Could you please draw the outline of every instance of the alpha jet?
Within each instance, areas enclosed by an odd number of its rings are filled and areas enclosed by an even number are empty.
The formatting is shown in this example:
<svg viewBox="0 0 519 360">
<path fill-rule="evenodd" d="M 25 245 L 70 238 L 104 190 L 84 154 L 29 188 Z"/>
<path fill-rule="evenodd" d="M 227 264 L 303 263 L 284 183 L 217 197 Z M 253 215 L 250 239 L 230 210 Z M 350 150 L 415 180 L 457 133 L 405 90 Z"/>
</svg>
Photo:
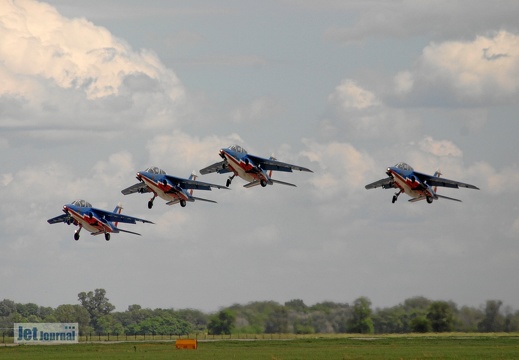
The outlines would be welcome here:
<svg viewBox="0 0 519 360">
<path fill-rule="evenodd" d="M 246 150 L 238 145 L 233 145 L 227 148 L 222 148 L 219 153 L 223 160 L 200 170 L 200 173 L 203 175 L 215 172 L 220 174 L 229 173 L 233 173 L 225 183 L 228 188 L 236 175 L 249 182 L 243 186 L 248 188 L 260 185 L 263 187 L 276 183 L 291 186 L 296 186 L 296 185 L 278 180 L 272 179 L 272 171 L 292 172 L 294 170 L 312 172 L 311 170 L 304 167 L 281 162 L 272 157 L 268 159 L 248 154 Z"/>
<path fill-rule="evenodd" d="M 386 174 L 390 177 L 376 181 L 365 186 L 366 189 L 371 189 L 379 187 L 386 189 L 395 188 L 400 190 L 393 195 L 392 203 L 396 202 L 400 194 L 404 193 L 411 197 L 410 202 L 416 202 L 424 199 L 429 203 L 440 198 L 461 202 L 461 200 L 437 194 L 437 187 L 460 188 L 460 187 L 479 190 L 479 188 L 473 185 L 440 177 L 441 173 L 438 169 L 433 176 L 414 171 L 412 167 L 405 163 L 401 162 L 392 167 L 387 167 Z"/>
<path fill-rule="evenodd" d="M 48 220 L 49 224 L 61 223 L 72 224 L 80 227 L 74 232 L 74 240 L 79 240 L 81 228 L 84 228 L 91 232 L 91 235 L 95 235 L 104 234 L 106 242 L 110 240 L 110 233 L 116 233 L 123 232 L 138 235 L 142 234 L 117 228 L 119 222 L 134 224 L 138 221 L 144 223 L 148 223 L 153 224 L 153 222 L 146 220 L 121 214 L 122 207 L 121 204 L 117 205 L 113 212 L 108 211 L 95 208 L 88 202 L 84 200 L 76 200 L 71 203 L 63 206 L 63 214 Z"/>
<path fill-rule="evenodd" d="M 140 182 L 122 190 L 122 194 L 126 195 L 136 193 L 146 193 L 151 192 L 155 195 L 148 201 L 148 208 L 151 209 L 154 201 L 157 196 L 167 201 L 166 204 L 171 205 L 179 203 L 184 208 L 187 202 L 193 202 L 197 200 L 216 203 L 216 201 L 196 197 L 192 195 L 194 189 L 201 190 L 211 190 L 211 188 L 226 189 L 226 187 L 220 185 L 202 182 L 196 180 L 196 175 L 192 174 L 188 179 L 181 178 L 166 174 L 165 171 L 157 167 L 151 167 L 143 171 L 138 172 L 136 177 Z"/>
</svg>

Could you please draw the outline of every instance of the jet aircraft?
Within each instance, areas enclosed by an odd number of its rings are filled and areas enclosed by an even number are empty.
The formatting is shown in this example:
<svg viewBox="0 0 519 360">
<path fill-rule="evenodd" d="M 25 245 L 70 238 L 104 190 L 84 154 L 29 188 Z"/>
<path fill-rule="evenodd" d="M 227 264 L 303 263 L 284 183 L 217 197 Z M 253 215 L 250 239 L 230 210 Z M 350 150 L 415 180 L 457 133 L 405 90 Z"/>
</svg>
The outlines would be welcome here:
<svg viewBox="0 0 519 360">
<path fill-rule="evenodd" d="M 193 173 L 188 179 L 181 178 L 166 174 L 164 170 L 154 166 L 142 171 L 138 172 L 136 177 L 140 182 L 122 190 L 122 194 L 126 195 L 136 193 L 144 193 L 151 192 L 155 195 L 148 201 L 148 208 L 151 209 L 154 201 L 157 196 L 167 201 L 166 205 L 171 205 L 179 203 L 184 208 L 187 202 L 193 202 L 197 200 L 215 203 L 215 201 L 192 196 L 194 189 L 201 190 L 211 190 L 211 188 L 226 189 L 226 187 L 219 185 L 196 181 L 196 177 Z"/>
<path fill-rule="evenodd" d="M 153 222 L 146 220 L 121 214 L 122 209 L 121 204 L 117 205 L 113 212 L 108 211 L 95 208 L 88 202 L 84 200 L 76 200 L 71 203 L 63 206 L 63 214 L 48 220 L 48 224 L 62 223 L 73 224 L 80 227 L 74 232 L 74 240 L 79 240 L 81 228 L 84 228 L 91 232 L 92 235 L 104 234 L 106 242 L 110 240 L 110 233 L 115 233 L 124 232 L 132 234 L 141 235 L 137 233 L 121 229 L 117 227 L 119 222 L 135 224 L 137 221 L 145 223 L 149 223 L 153 224 Z"/>
<path fill-rule="evenodd" d="M 292 186 L 297 186 L 293 184 L 272 179 L 272 170 L 287 172 L 294 170 L 312 172 L 311 170 L 300 166 L 280 162 L 272 157 L 268 159 L 248 154 L 246 150 L 238 145 L 233 145 L 227 148 L 222 148 L 219 153 L 223 160 L 200 170 L 200 173 L 203 175 L 215 172 L 220 174 L 233 172 L 233 175 L 228 178 L 226 185 L 228 188 L 236 175 L 249 182 L 243 186 L 248 188 L 260 185 L 264 187 L 275 183 Z"/>
<path fill-rule="evenodd" d="M 433 175 L 429 175 L 414 171 L 412 167 L 405 163 L 401 162 L 392 167 L 387 167 L 386 174 L 390 177 L 376 181 L 365 186 L 366 189 L 371 189 L 381 187 L 384 189 L 395 188 L 400 190 L 393 195 L 392 203 L 395 203 L 401 193 L 405 193 L 411 197 L 410 202 L 420 201 L 425 199 L 429 204 L 435 200 L 442 198 L 461 202 L 461 200 L 437 194 L 437 186 L 443 187 L 456 188 L 461 187 L 480 190 L 479 188 L 473 185 L 443 178 L 439 178 L 441 174 L 439 170 Z"/>
</svg>

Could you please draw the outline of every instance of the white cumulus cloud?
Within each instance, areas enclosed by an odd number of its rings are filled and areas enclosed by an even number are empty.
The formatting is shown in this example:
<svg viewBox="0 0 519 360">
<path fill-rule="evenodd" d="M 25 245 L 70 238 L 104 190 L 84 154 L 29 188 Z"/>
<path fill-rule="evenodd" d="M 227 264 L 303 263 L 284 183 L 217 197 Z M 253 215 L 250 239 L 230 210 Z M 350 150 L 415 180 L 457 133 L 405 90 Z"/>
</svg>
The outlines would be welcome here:
<svg viewBox="0 0 519 360">
<path fill-rule="evenodd" d="M 5 1 L 0 4 L 0 13 L 4 14 L 0 19 L 0 33 L 3 40 L 0 44 L 0 57 L 2 61 L 2 72 L 8 74 L 8 81 L 0 85 L 0 93 L 18 93 L 20 84 L 23 91 L 32 89 L 33 94 L 21 93 L 22 96 L 34 95 L 39 81 L 45 79 L 62 88 L 82 89 L 90 100 L 91 99 L 117 94 L 126 77 L 130 75 L 143 74 L 150 78 L 168 82 L 171 87 L 169 94 L 172 98 L 181 96 L 183 91 L 175 75 L 163 67 L 155 55 L 147 51 L 135 52 L 125 42 L 112 36 L 109 31 L 82 18 L 70 19 L 63 17 L 50 5 L 33 1 Z"/>
<path fill-rule="evenodd" d="M 395 77 L 396 93 L 400 95 L 407 93 L 411 99 L 421 95 L 423 102 L 444 102 L 464 104 L 472 104 L 517 103 L 519 92 L 519 35 L 504 31 L 500 31 L 491 36 L 478 36 L 470 41 L 447 41 L 439 43 L 432 43 L 425 47 L 418 61 L 415 69 L 398 73 Z"/>
</svg>

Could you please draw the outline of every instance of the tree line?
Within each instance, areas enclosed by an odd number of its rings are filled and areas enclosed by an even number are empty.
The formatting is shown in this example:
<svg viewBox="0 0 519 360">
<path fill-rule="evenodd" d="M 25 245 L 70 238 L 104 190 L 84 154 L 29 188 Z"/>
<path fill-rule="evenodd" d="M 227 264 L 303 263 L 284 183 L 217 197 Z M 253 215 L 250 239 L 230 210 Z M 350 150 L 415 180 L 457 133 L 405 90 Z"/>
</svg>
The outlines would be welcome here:
<svg viewBox="0 0 519 360">
<path fill-rule="evenodd" d="M 194 309 L 155 309 L 143 308 L 139 305 L 130 305 L 126 311 L 115 311 L 115 307 L 109 302 L 104 289 L 96 289 L 92 291 L 78 293 L 78 304 L 64 304 L 55 308 L 39 306 L 33 303 L 21 304 L 8 299 L 0 300 L 0 328 L 5 334 L 10 332 L 14 323 L 36 322 L 78 322 L 80 335 L 97 334 L 140 335 L 180 335 L 198 333 L 206 333 L 210 335 L 233 334 L 273 334 L 356 333 L 371 334 L 447 332 L 519 332 L 519 311 L 515 311 L 498 300 L 487 300 L 485 304 L 477 308 L 468 306 L 458 307 L 453 301 L 434 301 L 421 296 L 409 298 L 397 305 L 390 307 L 373 309 L 368 297 L 360 297 L 350 304 L 327 301 L 308 306 L 300 299 L 289 300 L 283 304 L 273 301 L 259 301 L 246 304 L 235 304 L 210 314 Z"/>
</svg>

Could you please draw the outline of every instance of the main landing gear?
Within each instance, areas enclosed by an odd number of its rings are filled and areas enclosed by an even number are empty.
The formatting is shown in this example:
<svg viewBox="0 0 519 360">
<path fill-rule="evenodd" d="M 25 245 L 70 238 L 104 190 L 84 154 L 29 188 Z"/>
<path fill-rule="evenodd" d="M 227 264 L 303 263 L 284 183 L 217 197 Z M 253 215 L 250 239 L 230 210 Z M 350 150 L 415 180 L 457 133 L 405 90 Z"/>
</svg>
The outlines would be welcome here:
<svg viewBox="0 0 519 360">
<path fill-rule="evenodd" d="M 110 240 L 110 233 L 105 233 L 105 240 L 108 241 Z"/>
<path fill-rule="evenodd" d="M 78 241 L 80 237 L 80 232 L 82 228 L 80 225 L 79 229 L 76 230 L 74 234 L 74 240 Z"/>
<path fill-rule="evenodd" d="M 148 203 L 148 209 L 152 209 L 154 201 L 157 196 L 156 194 L 153 196 L 154 197 L 150 199 Z"/>
<path fill-rule="evenodd" d="M 227 187 L 229 187 L 230 186 L 232 181 L 236 175 L 237 174 L 235 174 L 231 176 L 227 179 L 226 186 Z"/>
<path fill-rule="evenodd" d="M 392 203 L 395 203 L 397 201 L 398 197 L 402 192 L 402 190 L 398 191 L 400 192 L 395 193 L 392 199 Z"/>
</svg>

